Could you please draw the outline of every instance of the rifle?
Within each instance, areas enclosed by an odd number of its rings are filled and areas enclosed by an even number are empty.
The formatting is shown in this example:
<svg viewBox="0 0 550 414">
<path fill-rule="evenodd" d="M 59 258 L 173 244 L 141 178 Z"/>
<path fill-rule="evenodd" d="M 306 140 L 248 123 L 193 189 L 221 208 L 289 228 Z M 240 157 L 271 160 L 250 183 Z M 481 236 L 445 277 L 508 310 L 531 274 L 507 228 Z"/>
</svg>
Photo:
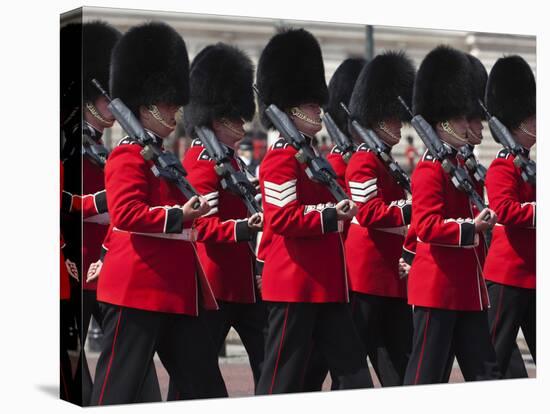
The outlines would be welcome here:
<svg viewBox="0 0 550 414">
<path fill-rule="evenodd" d="M 326 186 L 335 199 L 339 202 L 343 200 L 349 200 L 349 197 L 336 180 L 336 174 L 330 164 L 324 157 L 316 155 L 312 148 L 307 142 L 305 138 L 298 130 L 286 113 L 282 112 L 275 104 L 271 104 L 265 109 L 265 113 L 270 120 L 289 145 L 293 146 L 298 151 L 295 157 L 299 162 L 307 165 L 306 173 L 310 179 Z M 254 90 L 260 99 L 259 91 L 255 85 Z M 350 209 L 347 205 L 343 207 L 344 212 Z"/>
<path fill-rule="evenodd" d="M 251 214 L 261 213 L 262 209 L 256 198 L 257 194 L 256 190 L 243 171 L 236 170 L 232 164 L 229 152 L 225 146 L 221 145 L 214 133 L 210 128 L 202 126 L 200 127 L 195 127 L 195 132 L 211 158 L 216 162 L 215 169 L 217 175 L 221 177 L 221 183 L 223 188 L 239 196 L 243 201 Z"/>
<path fill-rule="evenodd" d="M 333 141 L 338 149 L 342 152 L 342 157 L 345 163 L 348 164 L 351 157 L 356 150 L 356 147 L 350 139 L 342 132 L 328 112 L 324 114 L 323 120 L 330 136 Z"/>
<path fill-rule="evenodd" d="M 411 189 L 410 178 L 397 162 L 393 158 L 389 152 L 390 148 L 384 143 L 372 129 L 368 129 L 359 124 L 359 122 L 352 118 L 351 113 L 346 105 L 340 101 L 340 105 L 343 109 L 351 121 L 351 125 L 353 129 L 359 137 L 378 157 L 387 167 L 391 175 L 402 188 L 411 194 Z"/>
<path fill-rule="evenodd" d="M 82 130 L 82 145 L 82 154 L 84 155 L 94 163 L 102 169 L 104 169 L 107 158 L 109 153 L 106 147 L 98 143 L 91 138 L 91 135 L 87 126 L 84 126 Z"/>
<path fill-rule="evenodd" d="M 477 100 L 485 113 L 489 126 L 492 135 L 495 139 L 498 142 L 514 156 L 514 165 L 520 169 L 521 175 L 524 181 L 536 187 L 536 163 L 528 158 L 524 156 L 522 148 L 515 140 L 513 136 L 505 125 L 497 118 L 489 113 L 489 112 L 481 100 Z"/>
<path fill-rule="evenodd" d="M 126 105 L 118 98 L 112 99 L 109 95 L 102 87 L 96 79 L 92 79 L 92 83 L 102 94 L 109 101 L 108 108 L 130 138 L 134 139 L 142 147 L 141 154 L 145 160 L 153 161 L 154 164 L 151 169 L 155 176 L 166 180 L 173 183 L 181 192 L 188 199 L 199 195 L 186 178 L 187 173 L 178 159 L 175 155 L 169 152 L 164 152 L 160 147 L 156 145 L 152 136 L 148 134 L 138 120 Z M 197 200 L 193 205 L 193 209 L 198 209 L 201 203 Z"/>
<path fill-rule="evenodd" d="M 453 164 L 450 159 L 451 152 L 449 148 L 443 145 L 443 144 L 432 127 L 420 114 L 414 115 L 400 95 L 398 99 L 403 106 L 410 114 L 412 118 L 411 123 L 413 127 L 418 134 L 429 151 L 441 164 L 444 171 L 451 177 L 451 181 L 456 188 L 466 193 L 473 204 L 475 205 L 479 212 L 486 208 L 485 202 L 475 190 L 467 172 L 462 168 Z"/>
<path fill-rule="evenodd" d="M 486 167 L 479 163 L 474 154 L 471 147 L 468 145 L 463 145 L 459 150 L 459 154 L 463 159 L 468 170 L 472 173 L 475 180 L 479 183 L 484 185 L 485 180 L 487 171 Z"/>
</svg>

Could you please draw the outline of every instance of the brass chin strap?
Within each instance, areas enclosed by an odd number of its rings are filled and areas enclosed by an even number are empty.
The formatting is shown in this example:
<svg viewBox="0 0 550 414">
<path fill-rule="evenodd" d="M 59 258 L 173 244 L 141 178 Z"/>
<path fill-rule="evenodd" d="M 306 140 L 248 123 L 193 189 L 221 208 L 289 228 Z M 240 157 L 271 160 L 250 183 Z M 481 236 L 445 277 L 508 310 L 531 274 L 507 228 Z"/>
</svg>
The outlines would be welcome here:
<svg viewBox="0 0 550 414">
<path fill-rule="evenodd" d="M 221 118 L 220 122 L 228 129 L 235 134 L 239 136 L 241 136 L 243 135 L 243 131 L 235 128 L 230 121 L 226 118 Z"/>
<path fill-rule="evenodd" d="M 395 135 L 387 126 L 384 121 L 382 121 L 378 123 L 378 128 L 383 131 L 392 138 L 395 142 L 399 142 L 400 138 L 400 137 Z"/>
<path fill-rule="evenodd" d="M 108 127 L 112 125 L 112 122 L 109 121 L 102 117 L 98 110 L 97 109 L 92 103 L 88 102 L 87 101 L 86 106 L 87 110 L 91 113 L 93 117 L 97 119 L 99 122 Z"/>
<path fill-rule="evenodd" d="M 167 123 L 160 113 L 160 112 L 157 106 L 153 104 L 154 105 L 151 105 L 147 108 L 155 120 L 156 120 L 162 125 L 167 128 L 171 130 L 175 129 L 175 125 L 171 125 Z"/>
<path fill-rule="evenodd" d="M 536 138 L 536 134 L 533 133 L 528 130 L 526 125 L 522 122 L 519 126 L 519 129 L 527 135 L 533 138 Z"/>
<path fill-rule="evenodd" d="M 451 126 L 449 121 L 445 121 L 440 123 L 443 130 L 461 142 L 467 145 L 468 141 L 466 138 L 462 137 L 456 133 L 456 132 Z"/>
<path fill-rule="evenodd" d="M 293 107 L 289 110 L 291 111 L 291 115 L 293 115 L 302 120 L 308 123 L 313 125 L 318 126 L 322 125 L 322 123 L 319 119 L 319 121 L 313 119 L 308 116 L 302 111 L 297 107 Z"/>
</svg>

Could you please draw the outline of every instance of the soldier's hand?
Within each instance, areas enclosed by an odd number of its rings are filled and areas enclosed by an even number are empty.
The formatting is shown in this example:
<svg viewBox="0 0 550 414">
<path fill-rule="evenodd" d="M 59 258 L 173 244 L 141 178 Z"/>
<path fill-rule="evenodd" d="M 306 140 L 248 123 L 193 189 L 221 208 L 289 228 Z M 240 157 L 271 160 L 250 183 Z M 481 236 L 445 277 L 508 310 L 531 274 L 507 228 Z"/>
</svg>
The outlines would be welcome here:
<svg viewBox="0 0 550 414">
<path fill-rule="evenodd" d="M 259 179 L 255 177 L 254 178 L 250 178 L 250 182 L 255 188 L 258 193 L 260 192 L 260 190 Z"/>
<path fill-rule="evenodd" d="M 66 259 L 65 262 L 66 267 L 69 275 L 75 279 L 75 280 L 79 281 L 78 271 L 77 267 L 75 263 L 68 259 Z"/>
<path fill-rule="evenodd" d="M 343 200 L 338 202 L 335 207 L 338 220 L 350 220 L 356 215 L 357 211 L 357 207 L 355 203 L 350 200 Z"/>
<path fill-rule="evenodd" d="M 187 221 L 195 219 L 206 214 L 210 211 L 210 207 L 207 201 L 204 197 L 194 196 L 186 202 L 182 207 L 182 209 L 184 216 L 184 221 Z M 198 208 L 193 208 L 194 205 L 198 200 L 200 204 Z"/>
<path fill-rule="evenodd" d="M 254 213 L 248 220 L 248 227 L 253 230 L 257 231 L 261 231 L 263 227 L 263 213 Z"/>
<path fill-rule="evenodd" d="M 398 268 L 399 272 L 399 276 L 401 279 L 408 276 L 411 267 L 408 263 L 407 264 L 403 258 L 400 258 L 399 261 Z"/>
<path fill-rule="evenodd" d="M 86 281 L 88 283 L 93 281 L 97 279 L 100 273 L 102 268 L 103 262 L 102 260 L 98 260 L 98 261 L 91 264 L 88 270 Z"/>
<path fill-rule="evenodd" d="M 484 208 L 474 219 L 475 228 L 476 232 L 484 232 L 489 229 L 493 227 L 496 222 L 496 215 L 493 211 L 488 208 Z"/>
</svg>

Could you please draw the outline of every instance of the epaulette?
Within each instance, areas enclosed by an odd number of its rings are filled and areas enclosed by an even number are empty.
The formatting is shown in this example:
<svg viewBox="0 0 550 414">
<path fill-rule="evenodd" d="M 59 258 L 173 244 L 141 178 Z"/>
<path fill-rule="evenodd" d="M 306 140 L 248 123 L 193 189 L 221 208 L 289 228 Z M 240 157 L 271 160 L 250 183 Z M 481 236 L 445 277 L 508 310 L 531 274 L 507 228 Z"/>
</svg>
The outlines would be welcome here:
<svg viewBox="0 0 550 414">
<path fill-rule="evenodd" d="M 356 151 L 358 152 L 362 151 L 363 152 L 369 152 L 372 150 L 364 143 L 362 143 L 357 149 Z"/>
<path fill-rule="evenodd" d="M 331 149 L 330 153 L 333 154 L 342 154 L 342 151 L 336 146 L 335 146 Z"/>
<path fill-rule="evenodd" d="M 496 158 L 500 158 L 507 159 L 509 158 L 511 154 L 510 153 L 507 149 L 501 149 L 498 153 L 496 157 Z"/>
<path fill-rule="evenodd" d="M 436 162 L 437 159 L 428 151 L 430 150 L 426 150 L 422 158 L 422 161 L 427 161 Z"/>
<path fill-rule="evenodd" d="M 138 144 L 138 143 L 135 139 L 128 136 L 123 138 L 118 142 L 117 146 L 130 144 L 130 145 L 134 144 Z"/>
<path fill-rule="evenodd" d="M 200 146 L 202 146 L 202 141 L 201 143 L 200 139 L 196 138 L 195 140 L 194 138 L 191 144 L 191 147 Z"/>
<path fill-rule="evenodd" d="M 288 147 L 289 145 L 284 138 L 280 138 L 272 145 L 272 149 L 283 149 Z"/>
<path fill-rule="evenodd" d="M 212 161 L 212 159 L 209 155 L 206 149 L 203 149 L 199 155 L 198 160 L 208 161 Z"/>
</svg>

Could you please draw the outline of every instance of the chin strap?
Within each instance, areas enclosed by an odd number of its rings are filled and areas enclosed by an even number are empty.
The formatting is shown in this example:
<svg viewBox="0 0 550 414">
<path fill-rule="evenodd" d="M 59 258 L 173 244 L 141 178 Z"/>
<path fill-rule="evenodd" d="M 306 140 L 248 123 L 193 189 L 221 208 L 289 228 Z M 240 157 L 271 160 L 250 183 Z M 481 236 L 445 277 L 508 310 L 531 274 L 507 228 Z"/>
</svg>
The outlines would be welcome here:
<svg viewBox="0 0 550 414">
<path fill-rule="evenodd" d="M 299 108 L 295 106 L 295 107 L 290 108 L 291 115 L 292 115 L 308 123 L 317 126 L 323 125 L 321 121 L 317 121 L 311 118 L 306 114 Z"/>
<path fill-rule="evenodd" d="M 155 120 L 156 120 L 162 125 L 167 128 L 171 130 L 175 129 L 175 125 L 173 126 L 167 123 L 165 119 L 162 116 L 157 106 L 153 104 L 146 109 L 151 113 L 151 114 Z"/>
<path fill-rule="evenodd" d="M 101 116 L 101 115 L 97 109 L 91 102 L 87 102 L 85 105 L 87 110 L 91 113 L 91 115 L 106 127 L 110 127 L 112 124 L 112 122 L 107 120 Z"/>
<path fill-rule="evenodd" d="M 519 126 L 519 129 L 527 135 L 533 138 L 536 138 L 536 134 L 533 133 L 528 130 L 526 125 L 522 122 Z"/>
<path fill-rule="evenodd" d="M 452 127 L 449 121 L 445 121 L 440 123 L 441 126 L 443 130 L 464 144 L 468 144 L 468 140 L 465 138 L 460 136 Z"/>
<path fill-rule="evenodd" d="M 227 118 L 221 118 L 220 121 L 225 127 L 235 134 L 239 136 L 242 136 L 244 131 L 236 129 L 232 124 Z"/>
<path fill-rule="evenodd" d="M 378 124 L 378 128 L 384 132 L 393 139 L 394 139 L 396 143 L 399 142 L 400 138 L 400 137 L 395 135 L 387 126 L 384 121 L 380 121 Z"/>
<path fill-rule="evenodd" d="M 482 135 L 480 136 L 476 135 L 473 130 L 469 127 L 467 129 L 468 133 L 472 135 L 476 139 L 481 141 L 482 139 Z"/>
</svg>

